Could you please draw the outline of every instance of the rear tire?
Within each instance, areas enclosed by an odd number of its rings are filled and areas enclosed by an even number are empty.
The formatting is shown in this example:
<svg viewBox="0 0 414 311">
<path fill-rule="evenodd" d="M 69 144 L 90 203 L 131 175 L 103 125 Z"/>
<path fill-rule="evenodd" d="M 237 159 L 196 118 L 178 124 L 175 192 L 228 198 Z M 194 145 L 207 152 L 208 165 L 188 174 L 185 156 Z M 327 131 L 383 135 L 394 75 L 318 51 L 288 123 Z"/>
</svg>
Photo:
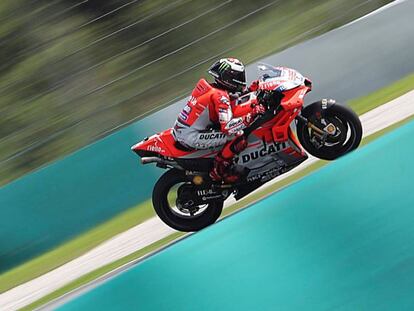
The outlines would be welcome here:
<svg viewBox="0 0 414 311">
<path fill-rule="evenodd" d="M 162 221 L 172 228 L 181 231 L 187 232 L 198 231 L 214 223 L 220 217 L 223 207 L 223 201 L 219 201 L 209 204 L 200 214 L 192 216 L 179 215 L 173 211 L 168 200 L 168 194 L 171 188 L 176 185 L 187 182 L 187 179 L 183 171 L 172 169 L 162 175 L 155 185 L 153 191 L 152 200 L 155 211 Z"/>
<path fill-rule="evenodd" d="M 313 135 L 312 130 L 308 128 L 307 124 L 303 121 L 299 119 L 297 125 L 297 135 L 300 142 L 306 151 L 315 157 L 326 160 L 333 160 L 357 148 L 361 142 L 362 136 L 362 126 L 359 117 L 348 107 L 338 104 L 333 101 L 324 101 L 326 100 L 313 103 L 306 107 L 302 111 L 302 116 L 321 128 L 323 128 L 322 121 L 334 124 L 339 131 L 337 137 L 329 136 L 327 142 L 322 146 L 318 148 L 312 141 Z"/>
</svg>

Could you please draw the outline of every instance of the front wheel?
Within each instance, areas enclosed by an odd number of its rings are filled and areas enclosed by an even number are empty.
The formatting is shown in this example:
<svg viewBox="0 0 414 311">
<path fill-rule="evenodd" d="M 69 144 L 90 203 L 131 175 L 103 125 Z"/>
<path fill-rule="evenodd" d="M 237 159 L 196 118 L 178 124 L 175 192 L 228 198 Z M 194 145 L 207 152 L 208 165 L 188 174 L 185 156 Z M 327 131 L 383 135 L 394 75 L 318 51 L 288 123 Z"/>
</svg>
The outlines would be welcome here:
<svg viewBox="0 0 414 311">
<path fill-rule="evenodd" d="M 318 158 L 326 160 L 333 160 L 357 148 L 361 142 L 362 136 L 362 126 L 359 117 L 350 108 L 336 103 L 332 100 L 322 100 L 311 104 L 304 108 L 301 114 L 308 122 L 303 119 L 299 119 L 297 125 L 297 134 L 300 142 L 307 152 Z"/>
<path fill-rule="evenodd" d="M 163 222 L 169 226 L 177 230 L 187 232 L 198 231 L 214 223 L 219 217 L 223 208 L 223 201 L 219 200 L 213 203 L 198 205 L 194 204 L 190 198 L 186 199 L 183 190 L 186 187 L 191 187 L 191 183 L 187 179 L 184 172 L 176 169 L 171 169 L 162 175 L 154 187 L 152 198 L 153 205 L 156 212 Z"/>
</svg>

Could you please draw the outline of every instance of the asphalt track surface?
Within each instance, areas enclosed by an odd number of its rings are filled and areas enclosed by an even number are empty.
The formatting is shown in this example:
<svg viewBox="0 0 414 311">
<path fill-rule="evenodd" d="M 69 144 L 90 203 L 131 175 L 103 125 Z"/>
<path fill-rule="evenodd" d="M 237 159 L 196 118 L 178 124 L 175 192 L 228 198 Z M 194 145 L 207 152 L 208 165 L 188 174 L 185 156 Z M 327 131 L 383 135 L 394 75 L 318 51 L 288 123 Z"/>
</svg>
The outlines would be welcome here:
<svg viewBox="0 0 414 311">
<path fill-rule="evenodd" d="M 368 93 L 380 87 L 388 84 L 400 78 L 414 70 L 414 25 L 412 18 L 414 11 L 414 1 L 409 0 L 398 4 L 371 16 L 296 46 L 274 56 L 261 60 L 273 64 L 281 64 L 296 68 L 313 79 L 314 83 L 314 90 L 312 95 L 314 99 L 322 97 L 334 97 L 343 101 Z M 31 301 L 30 297 L 37 297 L 34 291 L 25 294 L 24 305 Z M 251 78 L 257 75 L 256 69 L 249 65 L 248 74 Z M 175 110 L 179 103 L 169 108 Z"/>
<path fill-rule="evenodd" d="M 296 69 L 304 75 L 310 77 L 313 82 L 313 90 L 307 98 L 308 102 L 325 98 L 334 98 L 338 101 L 342 102 L 368 94 L 414 71 L 414 0 L 393 2 L 384 9 L 378 9 L 376 13 L 368 14 L 366 17 L 334 30 L 315 39 L 304 42 L 275 55 L 262 59 L 263 63 L 278 64 Z M 251 77 L 257 76 L 257 70 L 253 67 L 249 67 L 247 74 Z"/>
<path fill-rule="evenodd" d="M 368 94 L 397 80 L 414 71 L 414 24 L 413 20 L 414 12 L 414 0 L 397 0 L 355 21 L 315 38 L 296 45 L 281 52 L 262 59 L 258 61 L 274 65 L 281 65 L 294 68 L 313 81 L 313 90 L 306 98 L 307 103 L 324 98 L 334 98 L 341 103 Z M 164 109 L 166 115 L 175 116 L 181 110 L 186 98 Z M 247 77 L 250 81 L 258 77 L 257 62 L 246 67 Z"/>
</svg>

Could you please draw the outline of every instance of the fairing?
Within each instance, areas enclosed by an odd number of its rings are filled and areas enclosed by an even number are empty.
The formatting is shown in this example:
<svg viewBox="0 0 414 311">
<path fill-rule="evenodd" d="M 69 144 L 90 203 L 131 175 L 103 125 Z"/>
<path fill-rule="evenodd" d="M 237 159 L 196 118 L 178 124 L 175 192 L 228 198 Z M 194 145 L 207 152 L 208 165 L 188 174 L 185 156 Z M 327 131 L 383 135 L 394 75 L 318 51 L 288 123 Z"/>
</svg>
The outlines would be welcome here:
<svg viewBox="0 0 414 311">
<path fill-rule="evenodd" d="M 297 71 L 293 69 L 285 67 L 274 67 L 270 65 L 265 64 L 261 64 L 258 67 L 260 71 L 264 71 L 267 73 L 262 74 L 259 80 L 259 87 L 260 89 L 284 91 L 293 89 L 297 87 L 305 84 L 305 78 Z"/>
<path fill-rule="evenodd" d="M 293 133 L 289 128 L 287 141 L 281 142 L 276 142 L 272 139 L 266 139 L 266 137 L 259 135 L 264 131 L 268 131 L 272 129 L 264 127 L 248 137 L 248 147 L 235 158 L 235 164 L 248 169 L 247 181 L 255 181 L 260 175 L 260 179 L 273 178 L 282 173 L 284 168 L 288 168 L 296 164 L 301 162 L 307 158 L 306 153 L 302 150 Z M 178 148 L 171 133 L 171 129 L 155 135 L 133 146 L 132 150 L 142 157 L 149 156 L 162 156 L 167 159 L 180 161 L 180 164 L 186 163 L 180 160 L 190 160 L 213 159 L 221 148 L 209 150 L 182 150 Z M 193 161 L 191 169 L 194 169 Z"/>
<path fill-rule="evenodd" d="M 265 182 L 289 170 L 305 160 L 307 156 L 298 142 L 295 135 L 289 126 L 302 110 L 304 95 L 311 90 L 311 82 L 295 70 L 284 67 L 274 67 L 262 64 L 260 69 L 268 72 L 260 77 L 259 88 L 263 90 L 277 90 L 283 93 L 283 98 L 275 116 L 255 130 L 248 137 L 248 146 L 235 159 L 235 164 L 247 172 L 247 182 Z M 212 165 L 212 161 L 223 146 L 219 146 L 214 149 L 196 150 L 186 148 L 175 142 L 171 128 L 163 132 L 150 137 L 132 147 L 135 152 L 142 157 L 156 156 L 171 161 L 176 161 L 183 168 L 187 170 L 204 170 Z M 243 97 L 249 98 L 256 95 L 252 93 Z M 239 102 L 243 103 L 243 98 Z"/>
</svg>

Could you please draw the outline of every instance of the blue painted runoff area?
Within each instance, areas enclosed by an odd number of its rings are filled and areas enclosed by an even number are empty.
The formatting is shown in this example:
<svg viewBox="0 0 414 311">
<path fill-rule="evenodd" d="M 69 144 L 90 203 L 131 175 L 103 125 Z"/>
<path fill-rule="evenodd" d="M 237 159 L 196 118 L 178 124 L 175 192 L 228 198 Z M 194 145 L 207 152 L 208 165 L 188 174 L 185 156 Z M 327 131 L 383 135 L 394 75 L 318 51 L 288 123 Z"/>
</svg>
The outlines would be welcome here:
<svg viewBox="0 0 414 311">
<path fill-rule="evenodd" d="M 344 157 L 279 192 L 224 220 L 171 246 L 121 274 L 62 306 L 57 310 L 145 310 L 149 311 L 222 310 L 414 310 L 414 194 L 413 187 L 414 121 L 407 125 Z"/>
<path fill-rule="evenodd" d="M 0 204 L 1 210 L 0 233 L 0 273 L 42 253 L 113 217 L 121 212 L 146 200 L 151 196 L 153 185 L 164 171 L 152 165 L 144 166 L 140 164 L 139 157 L 130 150 L 131 146 L 146 136 L 165 129 L 169 124 L 173 124 L 176 114 L 177 113 L 157 113 L 119 131 L 63 159 L 0 188 Z"/>
</svg>

